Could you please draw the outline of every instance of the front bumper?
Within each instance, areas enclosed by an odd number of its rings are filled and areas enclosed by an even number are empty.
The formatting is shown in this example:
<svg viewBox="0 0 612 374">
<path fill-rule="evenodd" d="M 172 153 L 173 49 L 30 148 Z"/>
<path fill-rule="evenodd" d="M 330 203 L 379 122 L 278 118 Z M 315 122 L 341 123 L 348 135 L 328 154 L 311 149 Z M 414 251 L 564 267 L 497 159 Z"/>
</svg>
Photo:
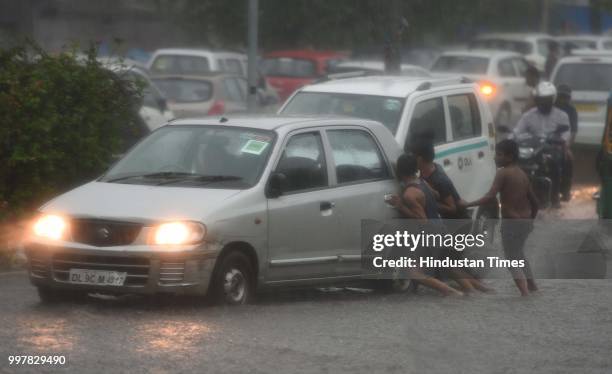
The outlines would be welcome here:
<svg viewBox="0 0 612 374">
<path fill-rule="evenodd" d="M 176 251 L 130 251 L 128 246 L 111 248 L 83 248 L 35 243 L 27 243 L 25 250 L 28 261 L 28 269 L 31 282 L 36 286 L 42 286 L 60 289 L 68 289 L 111 294 L 153 294 L 162 293 L 203 295 L 207 292 L 218 251 L 212 250 L 208 244 L 201 248 Z M 78 269 L 115 271 L 128 273 L 123 286 L 76 284 L 69 281 L 69 273 L 72 268 Z"/>
</svg>

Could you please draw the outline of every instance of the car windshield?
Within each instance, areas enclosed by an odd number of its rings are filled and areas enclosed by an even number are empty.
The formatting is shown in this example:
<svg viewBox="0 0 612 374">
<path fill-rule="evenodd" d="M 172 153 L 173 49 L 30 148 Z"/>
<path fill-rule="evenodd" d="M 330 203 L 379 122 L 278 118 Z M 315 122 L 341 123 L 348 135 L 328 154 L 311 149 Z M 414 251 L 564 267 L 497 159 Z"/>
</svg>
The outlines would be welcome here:
<svg viewBox="0 0 612 374">
<path fill-rule="evenodd" d="M 486 74 L 488 69 L 489 59 L 484 57 L 462 56 L 452 55 L 454 56 L 443 56 L 439 57 L 432 67 L 431 71 L 436 72 L 447 72 L 467 74 Z"/>
<path fill-rule="evenodd" d="M 298 115 L 338 115 L 369 119 L 377 121 L 383 124 L 394 134 L 397 129 L 404 105 L 405 99 L 401 98 L 351 94 L 307 92 L 300 92 L 293 97 L 287 104 L 283 110 L 283 114 Z"/>
<path fill-rule="evenodd" d="M 284 77 L 307 78 L 317 77 L 316 66 L 314 62 L 306 59 L 286 58 L 267 58 L 262 61 L 262 69 L 265 75 Z"/>
<path fill-rule="evenodd" d="M 167 99 L 173 102 L 179 103 L 202 102 L 210 100 L 213 92 L 213 87 L 210 81 L 202 80 L 195 80 L 176 78 L 159 78 L 153 80 L 161 90 Z"/>
<path fill-rule="evenodd" d="M 274 142 L 275 136 L 273 132 L 256 129 L 219 126 L 185 126 L 173 125 L 157 130 L 139 144 L 105 174 L 100 180 L 104 182 L 159 185 L 170 185 L 196 187 L 205 186 L 209 188 L 231 188 L 242 189 L 251 187 L 256 184 L 266 164 Z"/>
<path fill-rule="evenodd" d="M 210 72 L 210 64 L 207 57 L 179 55 L 159 55 L 154 61 L 150 69 L 152 73 L 159 74 L 183 74 L 187 75 L 192 74 L 200 74 Z"/>
<path fill-rule="evenodd" d="M 612 64 L 582 63 L 577 63 L 573 64 L 564 64 L 560 66 L 554 78 L 554 82 L 557 86 L 560 84 L 566 84 L 576 91 L 599 91 L 608 92 L 612 86 Z"/>
</svg>

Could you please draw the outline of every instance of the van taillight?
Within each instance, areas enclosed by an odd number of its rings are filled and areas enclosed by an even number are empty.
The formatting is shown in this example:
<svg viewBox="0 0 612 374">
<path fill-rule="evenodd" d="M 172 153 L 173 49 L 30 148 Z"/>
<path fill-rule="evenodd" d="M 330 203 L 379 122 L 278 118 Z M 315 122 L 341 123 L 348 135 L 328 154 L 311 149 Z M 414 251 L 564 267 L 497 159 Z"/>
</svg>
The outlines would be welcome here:
<svg viewBox="0 0 612 374">
<path fill-rule="evenodd" d="M 220 115 L 225 113 L 225 104 L 223 100 L 216 100 L 210 108 L 207 114 L 210 115 Z"/>
</svg>

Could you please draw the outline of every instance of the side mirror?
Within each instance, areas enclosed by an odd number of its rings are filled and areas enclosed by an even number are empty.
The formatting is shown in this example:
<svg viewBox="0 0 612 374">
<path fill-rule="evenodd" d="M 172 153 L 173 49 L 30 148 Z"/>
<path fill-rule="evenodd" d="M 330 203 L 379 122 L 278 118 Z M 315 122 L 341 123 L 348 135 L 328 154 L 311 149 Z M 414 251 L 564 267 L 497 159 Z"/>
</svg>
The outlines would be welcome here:
<svg viewBox="0 0 612 374">
<path fill-rule="evenodd" d="M 508 127 L 504 125 L 499 125 L 495 128 L 501 133 L 510 133 L 511 131 L 512 130 Z"/>
<path fill-rule="evenodd" d="M 283 190 L 286 185 L 287 178 L 285 174 L 278 172 L 273 172 L 270 177 L 266 189 L 266 198 L 278 198 L 283 194 Z"/>
</svg>

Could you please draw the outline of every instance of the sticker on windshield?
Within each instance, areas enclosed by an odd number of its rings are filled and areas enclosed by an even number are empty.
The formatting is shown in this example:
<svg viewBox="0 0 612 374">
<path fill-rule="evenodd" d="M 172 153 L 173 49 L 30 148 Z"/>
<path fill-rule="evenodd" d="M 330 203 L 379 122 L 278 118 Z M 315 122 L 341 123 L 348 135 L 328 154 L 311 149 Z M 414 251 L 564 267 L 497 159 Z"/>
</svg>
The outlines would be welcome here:
<svg viewBox="0 0 612 374">
<path fill-rule="evenodd" d="M 386 99 L 384 103 L 384 107 L 386 110 L 393 111 L 399 111 L 401 108 L 401 102 L 400 100 L 392 99 Z"/>
<path fill-rule="evenodd" d="M 261 155 L 263 152 L 267 147 L 269 143 L 257 140 L 249 139 L 242 148 L 241 151 L 243 153 L 248 153 L 256 155 Z"/>
</svg>

